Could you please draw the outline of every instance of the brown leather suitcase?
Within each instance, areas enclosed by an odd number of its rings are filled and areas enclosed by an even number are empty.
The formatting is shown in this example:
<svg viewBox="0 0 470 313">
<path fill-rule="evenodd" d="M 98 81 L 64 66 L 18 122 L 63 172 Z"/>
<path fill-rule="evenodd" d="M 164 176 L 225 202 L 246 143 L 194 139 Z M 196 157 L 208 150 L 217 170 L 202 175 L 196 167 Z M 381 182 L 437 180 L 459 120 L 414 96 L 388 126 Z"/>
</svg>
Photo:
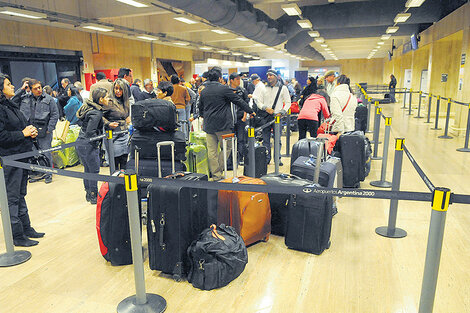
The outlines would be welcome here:
<svg viewBox="0 0 470 313">
<path fill-rule="evenodd" d="M 219 191 L 218 196 L 218 224 L 223 223 L 234 227 L 238 234 L 240 234 L 247 246 L 259 241 L 268 241 L 271 230 L 271 212 L 268 194 L 264 193 L 236 191 Z M 241 176 L 235 179 L 231 178 L 223 180 L 222 183 L 260 184 L 267 184 L 260 179 Z"/>
</svg>

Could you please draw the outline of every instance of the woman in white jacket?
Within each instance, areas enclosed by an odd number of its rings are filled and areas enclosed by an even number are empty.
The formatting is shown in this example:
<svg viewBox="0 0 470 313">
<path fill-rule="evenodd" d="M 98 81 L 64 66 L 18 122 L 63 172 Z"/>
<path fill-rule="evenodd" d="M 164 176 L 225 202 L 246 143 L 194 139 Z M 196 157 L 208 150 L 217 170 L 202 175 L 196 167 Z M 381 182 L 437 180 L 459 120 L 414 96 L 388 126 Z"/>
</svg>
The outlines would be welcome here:
<svg viewBox="0 0 470 313">
<path fill-rule="evenodd" d="M 344 74 L 338 77 L 336 86 L 331 96 L 330 107 L 332 127 L 331 131 L 341 133 L 343 132 L 354 131 L 355 127 L 355 120 L 354 116 L 357 105 L 357 98 L 353 95 L 349 85 L 351 80 Z"/>
</svg>

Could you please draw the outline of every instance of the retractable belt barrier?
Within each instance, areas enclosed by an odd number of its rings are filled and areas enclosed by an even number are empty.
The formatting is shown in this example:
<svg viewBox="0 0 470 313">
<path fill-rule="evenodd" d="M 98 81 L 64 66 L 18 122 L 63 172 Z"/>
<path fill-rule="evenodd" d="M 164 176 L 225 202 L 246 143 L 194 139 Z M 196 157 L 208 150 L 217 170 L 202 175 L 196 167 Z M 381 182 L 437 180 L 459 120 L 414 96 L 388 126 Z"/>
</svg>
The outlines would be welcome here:
<svg viewBox="0 0 470 313">
<path fill-rule="evenodd" d="M 435 190 L 435 186 L 433 184 L 421 168 L 418 164 L 405 145 L 403 143 L 403 149 L 408 158 L 416 170 L 418 174 L 424 182 L 430 191 L 432 192 Z"/>
</svg>

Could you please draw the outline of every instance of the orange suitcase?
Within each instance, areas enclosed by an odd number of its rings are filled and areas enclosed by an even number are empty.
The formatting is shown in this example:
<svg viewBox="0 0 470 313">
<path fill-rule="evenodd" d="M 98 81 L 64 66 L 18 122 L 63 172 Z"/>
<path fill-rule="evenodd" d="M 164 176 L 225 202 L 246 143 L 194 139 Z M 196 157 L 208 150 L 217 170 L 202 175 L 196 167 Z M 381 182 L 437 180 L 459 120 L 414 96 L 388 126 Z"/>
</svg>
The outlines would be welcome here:
<svg viewBox="0 0 470 313">
<path fill-rule="evenodd" d="M 218 214 L 217 218 L 219 226 L 222 223 L 234 227 L 238 234 L 240 234 L 247 246 L 261 240 L 268 241 L 271 230 L 271 214 L 269 198 L 267 193 L 236 191 L 224 191 L 220 190 L 218 193 Z M 220 182 L 225 183 L 256 184 L 264 185 L 266 183 L 260 179 L 242 176 L 232 178 L 227 178 Z M 235 159 L 234 170 L 236 176 L 236 161 Z M 227 136 L 224 140 L 231 137 Z M 224 148 L 227 146 L 224 144 Z"/>
</svg>

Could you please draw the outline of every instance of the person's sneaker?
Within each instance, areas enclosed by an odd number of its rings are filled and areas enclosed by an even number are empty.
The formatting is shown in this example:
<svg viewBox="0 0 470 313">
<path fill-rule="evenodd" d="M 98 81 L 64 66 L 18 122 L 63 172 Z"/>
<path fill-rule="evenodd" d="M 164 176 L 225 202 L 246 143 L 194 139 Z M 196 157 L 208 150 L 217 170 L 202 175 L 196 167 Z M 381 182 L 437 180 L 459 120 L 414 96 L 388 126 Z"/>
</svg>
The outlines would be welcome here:
<svg viewBox="0 0 470 313">
<path fill-rule="evenodd" d="M 38 244 L 39 242 L 35 240 L 32 240 L 24 236 L 23 237 L 15 238 L 13 240 L 15 246 L 28 247 L 34 246 Z"/>
<path fill-rule="evenodd" d="M 89 202 L 91 201 L 90 194 L 90 192 L 88 191 L 86 191 L 86 201 Z"/>
<path fill-rule="evenodd" d="M 95 192 L 90 192 L 90 198 L 89 202 L 93 205 L 96 205 L 97 203 L 97 193 Z"/>
<path fill-rule="evenodd" d="M 30 229 L 24 231 L 25 236 L 26 236 L 30 238 L 40 238 L 44 237 L 45 233 L 43 232 L 38 232 L 32 227 L 28 228 Z"/>
<path fill-rule="evenodd" d="M 52 182 L 52 177 L 50 176 L 46 177 L 45 178 L 45 183 L 48 184 Z"/>
</svg>

